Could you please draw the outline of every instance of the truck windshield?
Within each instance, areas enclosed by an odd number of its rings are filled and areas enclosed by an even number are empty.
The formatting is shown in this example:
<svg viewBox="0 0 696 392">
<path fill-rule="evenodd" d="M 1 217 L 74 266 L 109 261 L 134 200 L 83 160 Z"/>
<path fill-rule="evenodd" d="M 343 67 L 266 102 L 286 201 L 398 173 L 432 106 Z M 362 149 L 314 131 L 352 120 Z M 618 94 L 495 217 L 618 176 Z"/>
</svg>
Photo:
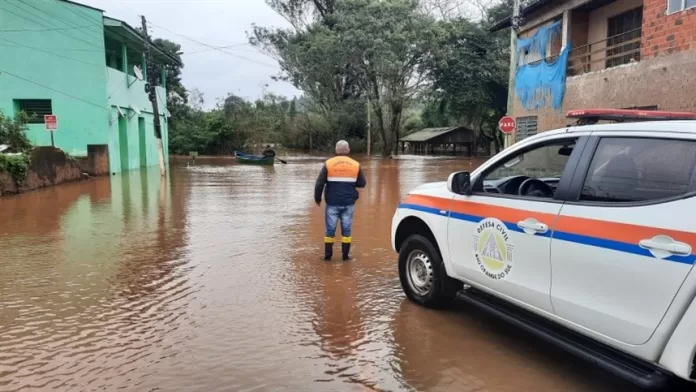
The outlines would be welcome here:
<svg viewBox="0 0 696 392">
<path fill-rule="evenodd" d="M 515 156 L 503 162 L 487 176 L 486 180 L 495 180 L 508 177 L 520 175 L 537 178 L 560 178 L 574 146 L 574 144 L 559 145 L 555 144 L 540 147 L 532 150 L 520 155 Z"/>
</svg>

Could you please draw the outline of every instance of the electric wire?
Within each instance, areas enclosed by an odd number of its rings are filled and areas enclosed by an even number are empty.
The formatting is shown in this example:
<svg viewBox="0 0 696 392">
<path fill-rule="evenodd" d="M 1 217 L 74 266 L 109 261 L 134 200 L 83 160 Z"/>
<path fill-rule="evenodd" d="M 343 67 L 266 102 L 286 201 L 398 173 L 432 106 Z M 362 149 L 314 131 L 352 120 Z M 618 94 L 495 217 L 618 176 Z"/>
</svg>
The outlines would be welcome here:
<svg viewBox="0 0 696 392">
<path fill-rule="evenodd" d="M 14 15 L 33 23 L 34 23 L 47 28 L 51 28 L 46 25 L 35 20 L 30 19 L 26 16 L 21 15 L 17 13 L 6 9 L 0 6 L 0 10 Z M 101 46 L 92 43 L 78 38 L 68 34 L 63 31 L 57 31 L 60 33 L 67 37 L 68 37 L 74 40 L 82 42 L 86 44 L 97 48 L 101 48 Z M 26 12 L 26 9 L 19 7 L 15 4 L 13 4 L 16 8 L 22 11 Z M 8 4 L 6 3 L 0 3 L 1 4 Z"/>
</svg>

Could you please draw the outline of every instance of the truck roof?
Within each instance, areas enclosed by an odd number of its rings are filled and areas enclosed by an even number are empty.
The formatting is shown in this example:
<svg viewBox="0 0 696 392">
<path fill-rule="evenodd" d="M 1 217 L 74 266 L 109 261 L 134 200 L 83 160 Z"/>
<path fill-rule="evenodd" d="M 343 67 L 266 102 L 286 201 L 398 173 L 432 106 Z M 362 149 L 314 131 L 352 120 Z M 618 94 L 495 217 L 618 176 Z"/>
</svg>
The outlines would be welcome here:
<svg viewBox="0 0 696 392">
<path fill-rule="evenodd" d="M 564 129 L 567 132 L 602 131 L 615 131 L 638 132 L 667 132 L 690 133 L 696 133 L 696 120 L 669 120 L 667 121 L 650 121 L 628 122 L 624 122 L 600 124 L 592 124 L 577 126 L 570 126 Z"/>
<path fill-rule="evenodd" d="M 625 109 L 580 109 L 568 111 L 566 117 L 578 119 L 577 125 L 595 124 L 599 121 L 628 122 L 653 121 L 684 120 L 696 120 L 696 113 L 690 112 L 667 111 L 647 110 Z"/>
</svg>

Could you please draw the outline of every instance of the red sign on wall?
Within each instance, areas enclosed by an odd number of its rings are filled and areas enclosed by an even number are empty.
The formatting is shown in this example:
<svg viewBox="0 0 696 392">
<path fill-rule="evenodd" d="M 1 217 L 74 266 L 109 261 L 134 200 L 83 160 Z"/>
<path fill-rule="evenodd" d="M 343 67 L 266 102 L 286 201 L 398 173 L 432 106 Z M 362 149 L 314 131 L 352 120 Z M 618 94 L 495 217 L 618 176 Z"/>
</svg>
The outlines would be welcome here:
<svg viewBox="0 0 696 392">
<path fill-rule="evenodd" d="M 516 121 L 513 117 L 509 116 L 504 116 L 499 120 L 499 124 L 498 124 L 500 131 L 504 133 L 505 134 L 509 134 L 513 133 L 516 129 Z"/>
<path fill-rule="evenodd" d="M 52 131 L 58 130 L 57 129 L 57 116 L 53 115 L 44 115 L 44 119 L 45 125 L 47 130 Z"/>
</svg>

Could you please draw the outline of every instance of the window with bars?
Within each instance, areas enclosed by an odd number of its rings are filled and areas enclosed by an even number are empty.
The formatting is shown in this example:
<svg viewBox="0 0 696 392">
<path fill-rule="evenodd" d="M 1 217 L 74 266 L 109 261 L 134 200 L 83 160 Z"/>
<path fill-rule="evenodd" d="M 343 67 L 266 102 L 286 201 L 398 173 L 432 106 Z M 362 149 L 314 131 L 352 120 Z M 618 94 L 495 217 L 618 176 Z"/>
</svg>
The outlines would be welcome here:
<svg viewBox="0 0 696 392">
<path fill-rule="evenodd" d="M 608 34 L 606 56 L 606 68 L 614 67 L 620 65 L 629 63 L 632 60 L 640 61 L 643 7 L 639 7 L 609 18 L 608 21 Z"/>
<path fill-rule="evenodd" d="M 33 124 L 44 124 L 44 115 L 49 115 L 53 114 L 52 109 L 52 101 L 49 99 L 21 99 L 16 101 L 16 106 L 18 110 L 26 113 L 29 117 L 28 123 Z"/>
<path fill-rule="evenodd" d="M 517 143 L 518 142 L 525 139 L 531 136 L 536 135 L 538 126 L 538 116 L 527 116 L 525 117 L 517 117 L 517 128 L 515 138 Z"/>
<path fill-rule="evenodd" d="M 696 7 L 696 0 L 668 0 L 667 13 L 669 14 L 679 12 L 691 8 Z"/>
</svg>

